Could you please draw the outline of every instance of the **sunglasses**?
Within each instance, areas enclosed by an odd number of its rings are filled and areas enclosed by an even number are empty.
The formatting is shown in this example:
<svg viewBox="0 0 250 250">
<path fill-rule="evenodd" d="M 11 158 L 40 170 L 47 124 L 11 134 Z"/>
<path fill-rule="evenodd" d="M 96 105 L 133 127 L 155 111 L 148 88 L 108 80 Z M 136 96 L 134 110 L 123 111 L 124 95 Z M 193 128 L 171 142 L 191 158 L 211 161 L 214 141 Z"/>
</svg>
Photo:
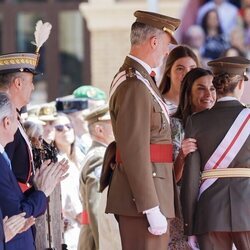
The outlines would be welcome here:
<svg viewBox="0 0 250 250">
<path fill-rule="evenodd" d="M 61 132 L 63 131 L 65 127 L 68 129 L 72 129 L 72 125 L 70 124 L 65 124 L 61 125 L 56 125 L 54 126 L 56 130 L 56 131 Z"/>
</svg>

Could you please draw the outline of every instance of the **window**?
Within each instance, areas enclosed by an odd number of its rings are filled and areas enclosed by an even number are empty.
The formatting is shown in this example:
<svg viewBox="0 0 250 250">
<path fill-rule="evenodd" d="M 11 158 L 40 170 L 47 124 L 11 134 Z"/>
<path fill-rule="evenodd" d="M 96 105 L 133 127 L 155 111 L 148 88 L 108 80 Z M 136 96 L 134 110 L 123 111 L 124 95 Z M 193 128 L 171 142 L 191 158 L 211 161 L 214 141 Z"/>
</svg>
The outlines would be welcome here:
<svg viewBox="0 0 250 250">
<path fill-rule="evenodd" d="M 60 69 L 61 73 L 60 77 L 59 94 L 61 96 L 68 94 L 72 94 L 73 90 L 82 85 L 82 64 L 84 60 L 83 47 L 83 29 L 82 18 L 78 11 L 64 11 L 59 14 L 59 53 Z"/>
<path fill-rule="evenodd" d="M 35 53 L 35 46 L 30 43 L 34 40 L 34 35 L 35 25 L 38 20 L 49 21 L 52 25 L 52 30 L 49 39 L 46 43 L 40 50 L 40 59 L 38 67 L 38 71 L 43 72 L 43 75 L 35 76 L 35 90 L 32 96 L 32 103 L 37 103 L 55 100 L 56 97 L 72 94 L 73 90 L 84 83 L 90 84 L 90 73 L 89 50 L 85 48 L 89 45 L 89 34 L 86 28 L 85 22 L 79 11 L 79 2 L 87 2 L 76 0 L 0 0 L 0 53 L 21 52 L 26 52 Z"/>
</svg>

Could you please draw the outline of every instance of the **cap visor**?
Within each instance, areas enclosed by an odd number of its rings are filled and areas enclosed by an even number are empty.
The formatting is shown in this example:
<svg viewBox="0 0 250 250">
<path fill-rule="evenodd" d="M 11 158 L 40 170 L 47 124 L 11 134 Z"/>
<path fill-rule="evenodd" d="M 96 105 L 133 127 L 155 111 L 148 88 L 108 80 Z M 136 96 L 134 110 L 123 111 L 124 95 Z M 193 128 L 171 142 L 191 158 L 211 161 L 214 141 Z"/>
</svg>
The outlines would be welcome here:
<svg viewBox="0 0 250 250">
<path fill-rule="evenodd" d="M 16 68 L 18 69 L 10 69 L 0 70 L 0 74 L 7 74 L 21 72 L 19 73 L 24 72 L 32 73 L 33 75 L 37 75 L 44 74 L 40 72 L 33 69 L 27 68 L 26 68 L 21 71 L 20 68 Z"/>
<path fill-rule="evenodd" d="M 25 68 L 23 72 L 28 72 L 33 74 L 34 75 L 42 75 L 43 73 L 34 69 L 26 68 L 26 70 Z"/>
</svg>

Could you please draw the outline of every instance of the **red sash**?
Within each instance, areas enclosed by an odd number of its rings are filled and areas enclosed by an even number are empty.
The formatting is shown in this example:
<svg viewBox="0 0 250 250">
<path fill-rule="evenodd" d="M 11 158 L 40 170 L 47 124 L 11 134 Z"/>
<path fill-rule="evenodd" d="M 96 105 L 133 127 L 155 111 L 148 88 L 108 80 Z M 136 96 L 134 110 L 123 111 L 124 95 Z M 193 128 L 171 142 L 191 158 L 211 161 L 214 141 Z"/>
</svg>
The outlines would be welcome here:
<svg viewBox="0 0 250 250">
<path fill-rule="evenodd" d="M 172 163 L 173 161 L 173 145 L 171 144 L 150 144 L 150 154 L 151 162 L 156 163 Z M 122 161 L 119 150 L 117 148 L 116 155 L 116 162 L 118 163 L 122 163 Z"/>
</svg>

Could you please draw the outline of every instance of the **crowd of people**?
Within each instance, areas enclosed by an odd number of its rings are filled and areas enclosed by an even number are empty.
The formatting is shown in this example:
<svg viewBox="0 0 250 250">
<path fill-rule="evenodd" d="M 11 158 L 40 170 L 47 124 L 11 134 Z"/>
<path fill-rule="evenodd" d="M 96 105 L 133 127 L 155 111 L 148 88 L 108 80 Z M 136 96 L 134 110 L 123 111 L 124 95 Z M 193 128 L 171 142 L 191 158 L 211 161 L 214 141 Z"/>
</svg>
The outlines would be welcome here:
<svg viewBox="0 0 250 250">
<path fill-rule="evenodd" d="M 207 62 L 221 56 L 238 55 L 250 58 L 249 21 L 249 16 L 250 0 L 244 0 L 239 1 L 217 0 L 204 1 L 196 0 L 189 0 L 187 3 L 183 11 L 182 25 L 180 31 L 180 38 L 181 42 L 186 44 L 193 48 L 201 60 L 203 66 L 207 68 Z"/>
<path fill-rule="evenodd" d="M 217 43 L 214 51 L 210 45 L 203 46 L 203 54 L 198 54 L 193 46 L 176 44 L 175 33 L 181 23 L 179 19 L 151 12 L 138 10 L 133 15 L 137 18 L 131 27 L 130 42 L 132 47 L 111 84 L 108 102 L 104 91 L 89 85 L 81 86 L 67 96 L 58 98 L 52 102 L 33 106 L 29 104 L 31 93 L 34 89 L 33 78 L 37 74 L 36 67 L 39 61 L 39 47 L 36 53 L 14 53 L 0 56 L 0 163 L 1 167 L 0 188 L 0 249 L 13 250 L 53 249 L 86 250 L 187 250 L 191 249 L 214 250 L 250 249 L 249 195 L 250 189 L 250 138 L 250 111 L 240 102 L 250 63 L 246 54 L 226 55 L 227 42 L 235 17 L 220 24 L 220 4 L 238 14 L 238 8 L 219 0 L 205 3 L 198 12 L 197 21 L 204 29 L 207 43 Z M 245 3 L 243 12 L 247 15 L 248 4 Z M 170 43 L 175 46 L 170 50 Z"/>
<path fill-rule="evenodd" d="M 41 162 L 48 158 L 54 161 L 63 159 L 67 159 L 69 166 L 68 172 L 68 177 L 60 183 L 59 190 L 51 196 L 49 201 L 50 211 L 46 211 L 52 216 L 50 227 L 57 227 L 57 231 L 51 233 L 51 242 L 47 241 L 47 244 L 56 245 L 59 249 L 62 241 L 68 249 L 99 249 L 99 244 L 104 245 L 101 249 L 107 249 L 106 245 L 110 244 L 115 246 L 110 249 L 119 249 L 120 244 L 118 240 L 117 243 L 107 242 L 106 237 L 111 233 L 111 229 L 114 228 L 116 238 L 119 239 L 118 228 L 112 219 L 105 215 L 105 203 L 99 206 L 102 194 L 99 191 L 99 183 L 104 155 L 106 148 L 114 139 L 107 104 L 105 104 L 106 98 L 106 94 L 101 90 L 92 86 L 85 85 L 76 89 L 72 95 L 58 98 L 53 102 L 35 106 L 28 108 L 27 112 L 21 114 L 23 125 L 31 143 L 34 158 L 35 168 L 40 168 Z M 104 224 L 110 224 L 110 228 L 104 233 L 102 233 L 103 240 L 99 240 L 99 224 Z M 40 246 L 46 244 L 46 242 L 40 242 L 43 238 L 38 231 L 36 245 Z M 60 238 L 59 245 L 55 242 L 58 237 Z M 59 210 L 55 211 L 55 204 Z M 60 232 L 63 234 L 63 238 L 60 237 Z M 57 198 L 61 196 L 61 200 Z M 99 223 L 100 219 L 103 223 Z"/>
</svg>

